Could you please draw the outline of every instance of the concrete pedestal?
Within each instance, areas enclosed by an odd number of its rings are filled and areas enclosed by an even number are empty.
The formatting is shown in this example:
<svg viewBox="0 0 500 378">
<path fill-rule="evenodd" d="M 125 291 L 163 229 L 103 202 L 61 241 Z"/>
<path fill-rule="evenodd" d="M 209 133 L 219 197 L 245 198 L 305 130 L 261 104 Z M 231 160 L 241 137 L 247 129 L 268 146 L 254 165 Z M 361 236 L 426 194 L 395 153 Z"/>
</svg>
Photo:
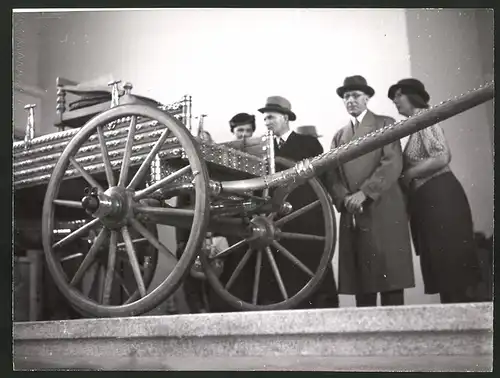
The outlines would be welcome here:
<svg viewBox="0 0 500 378">
<path fill-rule="evenodd" d="M 303 310 L 165 316 L 22 323 L 14 323 L 14 361 L 16 369 L 49 369 L 54 368 L 77 369 L 134 370 L 298 370 L 429 371 L 492 371 L 493 307 L 491 303 L 473 304 Z"/>
</svg>

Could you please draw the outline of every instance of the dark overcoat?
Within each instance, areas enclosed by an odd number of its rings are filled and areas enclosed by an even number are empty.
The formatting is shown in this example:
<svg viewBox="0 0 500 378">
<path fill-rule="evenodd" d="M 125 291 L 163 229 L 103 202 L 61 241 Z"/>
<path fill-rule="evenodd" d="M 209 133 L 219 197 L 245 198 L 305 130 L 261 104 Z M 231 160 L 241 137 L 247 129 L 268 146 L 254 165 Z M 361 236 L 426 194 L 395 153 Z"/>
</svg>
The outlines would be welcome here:
<svg viewBox="0 0 500 378">
<path fill-rule="evenodd" d="M 400 142 L 397 141 L 328 171 L 328 183 L 335 206 L 340 213 L 339 238 L 339 294 L 350 294 L 373 293 L 414 287 L 415 283 L 407 214 L 404 198 L 398 182 L 402 169 L 402 154 Z M 354 132 L 351 122 L 340 130 L 334 136 L 331 147 L 335 148 L 352 140 L 365 135 L 392 123 L 394 119 L 367 111 L 361 123 Z M 363 206 L 363 213 L 354 216 L 346 211 L 344 204 L 345 197 L 360 190 L 369 198 Z"/>
</svg>

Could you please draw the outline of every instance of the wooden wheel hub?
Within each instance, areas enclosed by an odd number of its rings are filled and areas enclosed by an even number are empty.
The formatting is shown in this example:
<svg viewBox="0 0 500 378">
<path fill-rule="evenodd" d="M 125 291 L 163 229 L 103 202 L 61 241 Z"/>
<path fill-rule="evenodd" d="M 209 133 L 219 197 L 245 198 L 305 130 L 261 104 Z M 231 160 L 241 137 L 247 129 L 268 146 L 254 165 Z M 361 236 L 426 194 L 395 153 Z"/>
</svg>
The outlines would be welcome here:
<svg viewBox="0 0 500 378">
<path fill-rule="evenodd" d="M 273 240 L 275 240 L 276 236 L 279 231 L 274 225 L 273 221 L 263 216 L 255 216 L 251 221 L 251 227 L 252 235 L 248 240 L 251 247 L 256 250 L 265 248 L 271 244 Z"/>
<path fill-rule="evenodd" d="M 81 202 L 84 209 L 93 216 L 100 219 L 104 225 L 111 229 L 117 229 L 126 224 L 128 219 L 133 216 L 133 208 L 132 204 L 134 192 L 121 187 L 114 186 L 101 193 L 93 194 L 89 194 L 84 197 Z"/>
</svg>

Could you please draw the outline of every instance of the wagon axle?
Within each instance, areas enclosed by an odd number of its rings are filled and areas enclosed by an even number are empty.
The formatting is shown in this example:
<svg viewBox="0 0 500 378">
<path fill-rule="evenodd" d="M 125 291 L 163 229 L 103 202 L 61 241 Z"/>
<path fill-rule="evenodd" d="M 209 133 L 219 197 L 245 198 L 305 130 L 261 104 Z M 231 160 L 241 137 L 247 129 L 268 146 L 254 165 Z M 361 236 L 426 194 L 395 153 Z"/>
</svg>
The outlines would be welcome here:
<svg viewBox="0 0 500 378">
<path fill-rule="evenodd" d="M 113 186 L 103 192 L 92 191 L 82 198 L 81 203 L 82 206 L 85 211 L 98 219 L 109 228 L 114 229 L 124 226 L 131 217 L 133 217 L 133 198 L 134 192 L 123 187 Z"/>
<path fill-rule="evenodd" d="M 273 241 L 277 239 L 277 235 L 279 234 L 280 230 L 276 228 L 272 220 L 265 216 L 256 216 L 251 222 L 251 229 L 252 235 L 248 240 L 251 247 L 256 250 L 268 247 Z"/>
<path fill-rule="evenodd" d="M 82 206 L 87 213 L 93 214 L 99 207 L 100 203 L 97 195 L 86 195 L 82 200 Z"/>
</svg>

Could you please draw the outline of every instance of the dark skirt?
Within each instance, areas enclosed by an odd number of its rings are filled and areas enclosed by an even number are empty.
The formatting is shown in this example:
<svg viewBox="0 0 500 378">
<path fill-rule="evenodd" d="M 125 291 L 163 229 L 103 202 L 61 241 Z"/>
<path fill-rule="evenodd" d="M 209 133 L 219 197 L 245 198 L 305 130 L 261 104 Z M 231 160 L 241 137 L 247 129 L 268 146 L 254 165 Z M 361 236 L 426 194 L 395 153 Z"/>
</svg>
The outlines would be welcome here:
<svg viewBox="0 0 500 378">
<path fill-rule="evenodd" d="M 473 234 L 473 225 L 470 207 L 463 187 L 452 172 L 446 172 L 429 180 L 409 196 L 409 207 L 411 231 L 416 252 L 420 257 L 420 261 L 424 284 L 426 294 L 444 293 L 463 291 L 477 284 L 480 278 Z"/>
</svg>

